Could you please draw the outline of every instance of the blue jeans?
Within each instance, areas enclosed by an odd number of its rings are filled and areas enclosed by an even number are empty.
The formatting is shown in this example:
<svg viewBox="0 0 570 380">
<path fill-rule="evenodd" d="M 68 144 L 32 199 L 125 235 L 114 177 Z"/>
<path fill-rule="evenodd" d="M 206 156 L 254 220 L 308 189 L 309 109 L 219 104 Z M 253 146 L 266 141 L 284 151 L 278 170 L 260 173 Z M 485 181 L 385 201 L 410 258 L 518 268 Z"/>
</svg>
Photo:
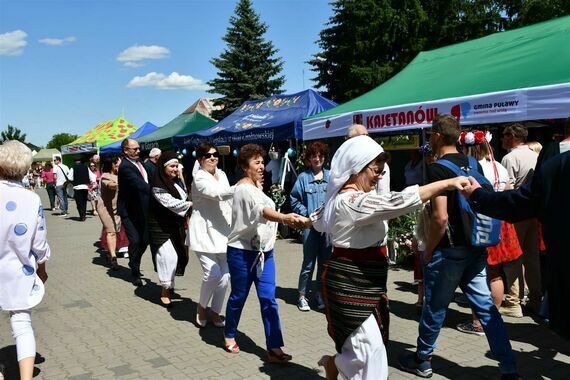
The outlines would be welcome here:
<svg viewBox="0 0 570 380">
<path fill-rule="evenodd" d="M 322 287 L 322 278 L 323 263 L 331 257 L 331 246 L 326 244 L 326 236 L 311 228 L 303 230 L 303 260 L 299 277 L 298 290 L 300 294 L 308 294 L 311 289 L 311 281 L 315 265 L 317 264 L 316 290 L 320 292 Z"/>
<path fill-rule="evenodd" d="M 278 311 L 278 306 L 275 299 L 275 264 L 273 250 L 265 252 L 264 270 L 258 279 L 254 263 L 257 252 L 228 247 L 227 256 L 231 286 L 231 293 L 227 303 L 224 336 L 228 338 L 235 338 L 240 318 L 252 283 L 256 286 L 266 338 L 266 347 L 270 349 L 284 346 Z"/>
<path fill-rule="evenodd" d="M 432 259 L 424 267 L 425 301 L 419 325 L 419 336 L 417 342 L 417 355 L 422 359 L 426 359 L 431 356 L 435 348 L 435 344 L 444 320 L 448 306 L 455 293 L 455 289 L 459 286 L 467 298 L 473 311 L 479 319 L 484 330 L 492 353 L 499 362 L 499 367 L 502 373 L 512 373 L 517 371 L 516 358 L 512 350 L 502 318 L 493 303 L 486 279 L 486 261 L 487 257 L 486 248 L 460 247 L 435 250 Z"/>
<path fill-rule="evenodd" d="M 60 209 L 62 213 L 67 213 L 68 209 L 68 203 L 67 194 L 66 190 L 64 186 L 56 186 L 55 189 L 56 194 L 60 202 Z"/>
</svg>

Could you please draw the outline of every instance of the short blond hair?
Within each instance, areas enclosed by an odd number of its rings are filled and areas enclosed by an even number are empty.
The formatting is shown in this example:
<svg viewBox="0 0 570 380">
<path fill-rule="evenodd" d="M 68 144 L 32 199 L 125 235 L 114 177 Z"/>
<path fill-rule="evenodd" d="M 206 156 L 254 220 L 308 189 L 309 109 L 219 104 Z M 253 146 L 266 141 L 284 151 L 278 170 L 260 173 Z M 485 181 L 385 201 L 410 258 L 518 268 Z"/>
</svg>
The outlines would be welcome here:
<svg viewBox="0 0 570 380">
<path fill-rule="evenodd" d="M 27 146 L 20 142 L 15 140 L 9 140 L 0 145 L 0 179 L 9 180 L 15 180 L 20 181 L 27 173 L 31 166 L 33 157 L 31 151 Z"/>
</svg>

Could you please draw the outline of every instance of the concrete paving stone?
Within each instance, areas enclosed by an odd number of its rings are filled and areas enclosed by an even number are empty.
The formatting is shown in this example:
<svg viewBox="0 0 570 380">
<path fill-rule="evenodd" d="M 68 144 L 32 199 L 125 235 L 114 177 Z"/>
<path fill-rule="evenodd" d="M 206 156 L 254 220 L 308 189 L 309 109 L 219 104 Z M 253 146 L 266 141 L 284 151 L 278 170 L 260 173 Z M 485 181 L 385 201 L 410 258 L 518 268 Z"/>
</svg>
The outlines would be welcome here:
<svg viewBox="0 0 570 380">
<path fill-rule="evenodd" d="M 103 261 L 93 245 L 102 229 L 98 219 L 90 218 L 82 223 L 57 218 L 48 214 L 46 218 L 52 256 L 46 267 L 50 276 L 43 302 L 32 310 L 38 352 L 46 359 L 35 366 L 41 371 L 36 379 L 62 379 L 89 374 L 96 379 L 273 379 L 322 379 L 324 374 L 315 364 L 322 355 L 334 353 L 334 345 L 327 333 L 325 315 L 316 311 L 301 314 L 296 307 L 298 273 L 302 257 L 302 245 L 288 240 L 278 240 L 276 246 L 277 282 L 277 298 L 287 353 L 294 355 L 294 363 L 286 368 L 277 368 L 264 362 L 265 339 L 255 289 L 252 289 L 242 315 L 237 339 L 243 351 L 238 355 L 227 354 L 222 350 L 223 332 L 210 326 L 198 330 L 193 323 L 202 274 L 197 258 L 192 253 L 186 276 L 177 279 L 176 292 L 181 297 L 173 308 L 167 310 L 157 305 L 159 290 L 148 251 L 144 254 L 142 266 L 146 283 L 142 288 L 133 288 L 125 259 L 120 259 L 121 271 L 113 272 L 101 265 Z M 438 369 L 432 379 L 495 379 L 499 378 L 497 362 L 489 357 L 487 340 L 455 331 L 455 325 L 470 319 L 470 309 L 452 303 L 438 341 L 433 364 Z M 529 317 L 518 319 L 504 318 L 513 349 L 518 352 L 520 371 L 528 379 L 565 379 L 570 371 L 570 343 L 563 340 Z M 391 341 L 388 347 L 390 379 L 417 379 L 413 376 L 397 369 L 397 356 L 404 350 L 414 350 L 417 338 L 419 317 L 413 305 L 418 296 L 411 291 L 412 271 L 400 268 L 390 268 L 388 285 L 392 311 L 391 326 Z M 5 360 L 3 354 L 14 343 L 7 327 L 0 330 L 0 361 Z M 1 313 L 0 323 L 9 326 L 8 313 Z"/>
<path fill-rule="evenodd" d="M 90 380 L 94 379 L 94 378 L 91 372 L 87 372 L 89 373 L 86 373 L 69 377 L 69 380 Z"/>
</svg>

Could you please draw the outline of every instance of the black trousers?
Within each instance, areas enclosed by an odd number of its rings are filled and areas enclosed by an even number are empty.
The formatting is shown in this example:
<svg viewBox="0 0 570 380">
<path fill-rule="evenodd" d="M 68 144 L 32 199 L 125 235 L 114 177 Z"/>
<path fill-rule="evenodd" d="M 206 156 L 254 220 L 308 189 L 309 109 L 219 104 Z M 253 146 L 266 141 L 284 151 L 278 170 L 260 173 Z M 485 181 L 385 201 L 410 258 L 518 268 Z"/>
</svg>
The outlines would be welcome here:
<svg viewBox="0 0 570 380">
<path fill-rule="evenodd" d="M 88 190 L 86 189 L 84 190 L 74 190 L 74 197 L 79 215 L 80 219 L 85 219 L 86 215 L 86 210 L 88 194 Z"/>
<path fill-rule="evenodd" d="M 129 242 L 129 266 L 131 269 L 132 276 L 140 276 L 140 271 L 141 259 L 149 244 L 148 226 L 146 221 L 137 221 L 127 217 L 121 217 L 122 225 L 124 226 Z"/>
<path fill-rule="evenodd" d="M 50 205 L 50 209 L 53 210 L 55 206 L 55 200 L 56 194 L 55 187 L 55 183 L 47 183 L 46 186 L 46 190 L 48 194 Z"/>
</svg>

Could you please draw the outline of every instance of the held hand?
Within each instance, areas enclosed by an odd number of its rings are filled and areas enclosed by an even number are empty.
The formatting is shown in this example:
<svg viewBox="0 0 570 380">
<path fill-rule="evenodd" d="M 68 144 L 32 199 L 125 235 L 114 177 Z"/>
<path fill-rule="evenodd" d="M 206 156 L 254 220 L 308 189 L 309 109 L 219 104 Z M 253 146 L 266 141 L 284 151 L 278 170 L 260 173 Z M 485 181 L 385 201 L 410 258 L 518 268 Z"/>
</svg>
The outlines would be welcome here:
<svg viewBox="0 0 570 380">
<path fill-rule="evenodd" d="M 470 186 L 469 178 L 462 176 L 459 177 L 457 177 L 449 179 L 447 190 L 457 190 L 461 191 L 465 188 Z"/>
<path fill-rule="evenodd" d="M 36 272 L 41 281 L 45 284 L 48 278 L 47 271 L 46 273 L 45 267 L 45 263 L 41 263 L 43 264 L 38 264 L 38 267 Z"/>
<path fill-rule="evenodd" d="M 474 177 L 469 177 L 470 185 L 465 188 L 462 190 L 462 194 L 467 198 L 469 198 L 474 191 L 479 188 L 481 188 L 481 186 Z"/>
</svg>

